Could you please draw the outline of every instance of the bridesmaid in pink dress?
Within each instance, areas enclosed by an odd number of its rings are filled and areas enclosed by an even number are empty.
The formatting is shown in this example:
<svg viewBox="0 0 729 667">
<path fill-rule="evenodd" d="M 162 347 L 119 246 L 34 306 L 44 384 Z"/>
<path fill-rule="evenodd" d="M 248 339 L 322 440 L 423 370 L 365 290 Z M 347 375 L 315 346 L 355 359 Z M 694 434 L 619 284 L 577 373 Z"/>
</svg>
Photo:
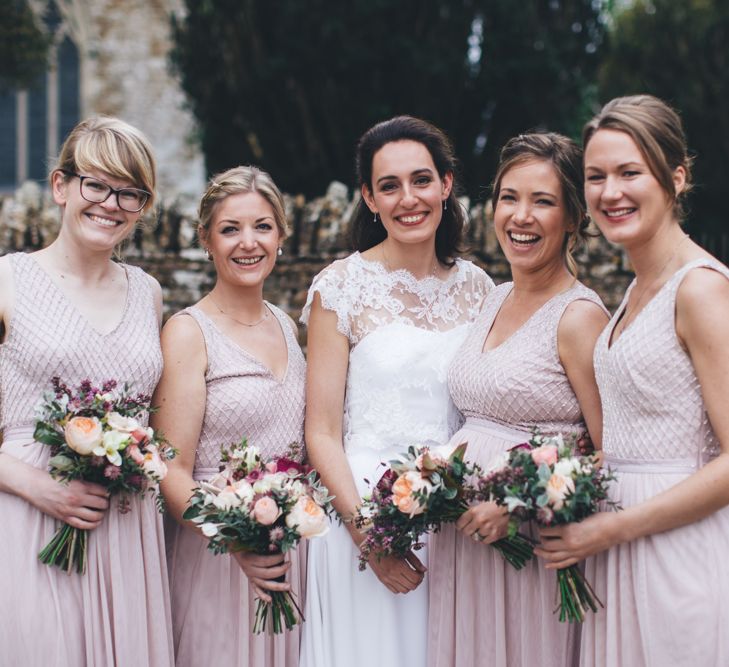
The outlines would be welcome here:
<svg viewBox="0 0 729 667">
<path fill-rule="evenodd" d="M 527 440 L 535 427 L 543 434 L 583 435 L 586 423 L 594 442 L 599 448 L 601 429 L 599 398 L 592 368 L 593 346 L 608 317 L 598 296 L 578 281 L 570 252 L 586 225 L 581 178 L 581 151 L 572 141 L 556 134 L 526 134 L 510 140 L 503 149 L 493 191 L 495 231 L 512 271 L 513 281 L 498 286 L 485 298 L 482 312 L 449 369 L 448 382 L 452 398 L 467 420 L 450 441 L 450 446 L 468 442 L 467 457 L 487 468 L 509 448 Z M 481 503 L 468 510 L 455 525 L 433 536 L 431 543 L 429 633 L 429 666 L 434 667 L 471 667 L 482 664 L 498 667 L 540 666 L 563 667 L 575 661 L 578 638 L 577 627 L 560 623 L 553 612 L 556 578 L 534 560 L 518 573 L 488 544 L 504 536 L 508 519 L 496 503 Z"/>
<path fill-rule="evenodd" d="M 0 427 L 3 431 L 0 452 L 0 575 L 0 662 L 4 665 L 22 665 L 111 667 L 118 665 L 168 667 L 173 661 L 167 580 L 161 517 L 151 496 L 132 497 L 128 514 L 111 507 L 103 486 L 76 481 L 63 485 L 47 474 L 49 448 L 33 441 L 34 409 L 56 374 L 72 386 L 88 378 L 95 384 L 110 379 L 133 383 L 133 390 L 151 395 L 160 375 L 162 362 L 159 340 L 162 294 L 158 283 L 139 269 L 112 261 L 113 250 L 132 233 L 138 218 L 153 205 L 156 166 L 147 140 L 138 130 L 115 118 L 92 118 L 77 125 L 63 144 L 58 162 L 50 177 L 53 198 L 62 211 L 59 235 L 47 248 L 29 255 L 19 253 L 0 258 Z M 89 531 L 87 573 L 73 575 L 41 563 L 36 556 L 57 530 L 60 521 Z"/>
<path fill-rule="evenodd" d="M 586 194 L 589 211 L 608 241 L 624 246 L 637 276 L 595 348 L 595 369 L 603 405 L 605 461 L 619 477 L 610 494 L 625 508 L 617 513 L 602 512 L 580 523 L 544 531 L 542 555 L 550 561 L 550 567 L 563 567 L 589 556 L 586 571 L 606 609 L 589 615 L 583 627 L 581 663 L 587 666 L 680 666 L 729 665 L 729 425 L 726 401 L 729 394 L 729 269 L 689 239 L 681 229 L 682 201 L 690 182 L 690 162 L 679 116 L 663 102 L 646 94 L 611 100 L 584 129 Z"/>
<path fill-rule="evenodd" d="M 282 196 L 268 174 L 253 167 L 236 167 L 214 177 L 200 204 L 200 239 L 216 269 L 217 280 L 213 290 L 196 304 L 173 317 L 164 327 L 162 341 L 165 369 L 154 399 L 160 409 L 152 420 L 181 452 L 171 465 L 162 487 L 172 519 L 168 526 L 168 552 L 176 665 L 195 667 L 207 664 L 244 667 L 294 667 L 298 663 L 300 626 L 283 634 L 252 634 L 256 597 L 269 599 L 269 590 L 292 590 L 303 609 L 305 549 L 303 544 L 286 559 L 279 555 L 262 556 L 241 553 L 214 555 L 198 528 L 181 519 L 197 480 L 207 480 L 218 471 L 221 445 L 237 444 L 244 435 L 267 456 L 283 455 L 291 444 L 303 445 L 305 365 L 293 322 L 279 309 L 263 301 L 263 282 L 273 269 L 287 230 Z M 281 583 L 274 580 L 285 573 L 288 581 Z"/>
</svg>

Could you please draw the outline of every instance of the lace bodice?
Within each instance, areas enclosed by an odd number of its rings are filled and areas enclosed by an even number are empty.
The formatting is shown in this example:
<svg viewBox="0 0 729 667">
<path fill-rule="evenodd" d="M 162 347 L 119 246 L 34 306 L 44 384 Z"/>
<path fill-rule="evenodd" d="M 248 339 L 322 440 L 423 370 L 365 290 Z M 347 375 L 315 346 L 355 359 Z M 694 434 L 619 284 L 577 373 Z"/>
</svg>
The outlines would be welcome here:
<svg viewBox="0 0 729 667">
<path fill-rule="evenodd" d="M 162 359 L 153 287 L 149 278 L 140 268 L 124 265 L 128 282 L 127 299 L 124 314 L 116 328 L 108 334 L 100 334 L 66 297 L 32 255 L 17 253 L 10 256 L 14 282 L 14 308 L 6 340 L 0 347 L 0 429 L 33 425 L 35 416 L 35 408 L 50 385 L 50 379 L 56 375 L 73 387 L 87 378 L 97 384 L 109 379 L 130 383 L 134 392 L 152 394 L 161 373 Z"/>
<path fill-rule="evenodd" d="M 205 413 L 196 455 L 193 475 L 197 479 L 208 478 L 218 471 L 221 445 L 229 445 L 240 441 L 244 435 L 251 444 L 258 447 L 266 457 L 283 455 L 292 443 L 303 445 L 303 427 L 305 403 L 305 360 L 286 315 L 278 307 L 267 304 L 278 320 L 286 340 L 288 359 L 287 369 L 283 379 L 279 381 L 266 366 L 249 354 L 219 330 L 211 319 L 196 306 L 189 307 L 175 317 L 186 315 L 194 318 L 202 331 L 206 346 L 208 365 L 205 378 L 207 390 Z"/>
<path fill-rule="evenodd" d="M 681 345 L 675 329 L 675 308 L 677 292 L 683 278 L 692 269 L 705 266 L 712 268 L 729 278 L 729 269 L 714 260 L 700 259 L 688 263 L 674 274 L 613 343 L 609 346 L 610 335 L 625 309 L 628 297 L 635 283 L 630 286 L 619 308 L 597 342 L 594 356 L 596 377 L 600 391 L 603 409 L 603 446 L 606 456 L 618 459 L 648 461 L 675 461 L 680 464 L 697 467 L 718 453 L 718 445 L 707 416 L 699 382 L 689 356 Z"/>
<path fill-rule="evenodd" d="M 336 262 L 317 276 L 311 288 L 302 320 L 306 322 L 314 293 L 320 294 L 323 307 L 336 313 L 339 331 L 348 337 L 351 347 L 346 388 L 343 428 L 345 449 L 350 452 L 362 447 L 380 450 L 427 442 L 444 444 L 460 423 L 460 416 L 448 396 L 446 380 L 448 366 L 453 355 L 465 337 L 468 327 L 493 283 L 483 271 L 469 262 L 461 260 L 444 281 L 431 276 L 419 281 L 406 271 L 389 272 L 379 263 L 367 261 L 357 253 L 346 259 Z"/>
<path fill-rule="evenodd" d="M 317 275 L 312 284 L 302 315 L 302 322 L 307 323 L 313 295 L 319 292 L 324 308 L 337 314 L 338 330 L 348 338 L 351 346 L 355 346 L 368 334 L 389 323 L 399 323 L 427 330 L 446 331 L 474 318 L 479 311 L 483 299 L 494 283 L 485 273 L 470 262 L 458 259 L 455 267 L 444 281 L 432 275 L 419 280 L 406 270 L 389 271 L 379 262 L 366 260 L 358 251 L 345 259 L 336 261 Z"/>
<path fill-rule="evenodd" d="M 597 294 L 580 283 L 576 283 L 572 288 L 551 298 L 505 341 L 493 349 L 482 351 L 484 342 L 504 301 L 513 288 L 512 282 L 498 285 L 489 295 L 481 314 L 474 324 L 466 341 L 457 354 L 448 372 L 448 383 L 453 401 L 464 416 L 485 419 L 527 431 L 536 427 L 543 433 L 576 433 L 584 429 L 579 404 L 559 358 L 557 335 L 559 323 L 566 308 L 573 301 L 582 299 L 603 305 Z"/>
</svg>

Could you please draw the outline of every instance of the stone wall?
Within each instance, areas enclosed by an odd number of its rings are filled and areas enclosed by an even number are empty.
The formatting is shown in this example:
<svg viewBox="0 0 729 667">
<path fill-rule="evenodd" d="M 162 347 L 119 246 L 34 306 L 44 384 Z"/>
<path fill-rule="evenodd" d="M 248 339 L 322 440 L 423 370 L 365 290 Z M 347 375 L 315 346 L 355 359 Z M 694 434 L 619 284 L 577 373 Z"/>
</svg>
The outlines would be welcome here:
<svg viewBox="0 0 729 667">
<path fill-rule="evenodd" d="M 205 181 L 204 160 L 195 139 L 196 126 L 178 81 L 171 73 L 168 57 L 171 46 L 171 17 L 182 13 L 184 5 L 180 0 L 55 0 L 62 14 L 65 29 L 77 47 L 79 52 L 81 83 L 81 116 L 104 114 L 117 116 L 141 129 L 149 137 L 158 161 L 159 187 L 169 198 L 200 191 Z M 44 3 L 35 0 L 38 12 L 42 11 Z"/>
<path fill-rule="evenodd" d="M 347 223 L 356 202 L 343 184 L 331 183 L 325 196 L 307 202 L 301 197 L 285 197 L 292 233 L 284 245 L 284 253 L 266 284 L 265 298 L 279 305 L 296 320 L 305 301 L 307 290 L 314 276 L 333 260 L 348 255 Z M 120 253 L 125 261 L 142 267 L 157 278 L 163 286 L 166 316 L 195 302 L 211 288 L 215 278 L 213 268 L 197 245 L 194 218 L 174 207 L 159 211 L 157 220 L 140 227 Z M 5 197 L 0 206 L 0 254 L 16 250 L 28 250 L 41 247 L 51 241 L 57 232 L 58 212 L 45 193 L 33 183 L 27 183 L 12 197 Z M 578 255 L 582 280 L 601 295 L 610 310 L 616 308 L 631 277 L 624 255 L 599 237 L 592 237 Z M 467 233 L 471 250 L 468 257 L 488 271 L 497 283 L 509 280 L 509 269 L 500 250 L 485 206 L 480 203 L 472 206 L 464 200 L 472 219 Z"/>
</svg>

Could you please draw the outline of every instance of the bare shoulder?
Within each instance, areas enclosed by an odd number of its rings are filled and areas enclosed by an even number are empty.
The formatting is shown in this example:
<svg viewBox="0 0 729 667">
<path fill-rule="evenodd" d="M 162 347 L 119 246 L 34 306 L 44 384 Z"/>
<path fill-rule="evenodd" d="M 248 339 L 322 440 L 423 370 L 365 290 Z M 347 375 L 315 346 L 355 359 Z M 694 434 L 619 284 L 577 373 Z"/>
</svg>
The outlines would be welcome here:
<svg viewBox="0 0 729 667">
<path fill-rule="evenodd" d="M 602 330 L 608 322 L 609 318 L 606 312 L 600 305 L 593 301 L 588 299 L 576 299 L 567 305 L 560 321 L 559 330 L 560 334 L 577 337 L 584 335 L 585 331 L 591 331 L 595 329 Z"/>
<path fill-rule="evenodd" d="M 725 331 L 729 330 L 729 276 L 709 267 L 700 267 L 688 272 L 679 286 L 676 297 L 676 322 L 677 330 L 682 338 L 687 334 L 698 334 L 703 337 L 719 330 Z"/>
<path fill-rule="evenodd" d="M 199 325 L 194 318 L 184 312 L 180 312 L 169 319 L 162 329 L 161 340 L 163 351 L 166 355 L 195 357 L 199 354 L 205 354 L 205 340 Z"/>
</svg>

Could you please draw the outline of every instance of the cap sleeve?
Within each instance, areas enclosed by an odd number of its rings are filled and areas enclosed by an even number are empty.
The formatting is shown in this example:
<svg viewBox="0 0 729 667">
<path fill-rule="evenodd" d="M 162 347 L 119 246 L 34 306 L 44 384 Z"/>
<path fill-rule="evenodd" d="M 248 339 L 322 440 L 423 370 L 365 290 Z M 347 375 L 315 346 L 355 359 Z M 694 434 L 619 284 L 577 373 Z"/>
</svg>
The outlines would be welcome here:
<svg viewBox="0 0 729 667">
<path fill-rule="evenodd" d="M 308 292 L 307 299 L 302 311 L 300 320 L 303 324 L 308 325 L 312 305 L 315 294 L 319 293 L 323 309 L 336 313 L 337 319 L 337 330 L 344 335 L 351 341 L 351 324 L 350 320 L 352 299 L 352 282 L 346 280 L 346 272 L 341 262 L 337 261 L 324 269 L 315 277 Z"/>
</svg>

